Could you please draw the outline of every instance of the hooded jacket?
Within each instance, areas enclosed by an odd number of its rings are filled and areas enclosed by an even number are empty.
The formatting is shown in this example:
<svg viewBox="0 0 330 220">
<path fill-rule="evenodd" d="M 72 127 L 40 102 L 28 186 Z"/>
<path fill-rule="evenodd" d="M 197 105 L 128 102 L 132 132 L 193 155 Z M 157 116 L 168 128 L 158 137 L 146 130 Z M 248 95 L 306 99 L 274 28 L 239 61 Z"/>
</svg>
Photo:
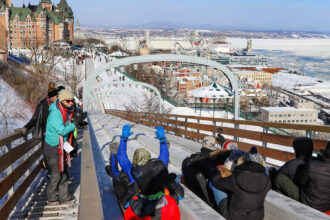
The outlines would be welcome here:
<svg viewBox="0 0 330 220">
<path fill-rule="evenodd" d="M 233 174 L 229 177 L 222 179 L 220 175 L 215 175 L 212 180 L 213 185 L 218 189 L 227 193 L 228 194 L 228 198 L 222 200 L 218 207 L 219 212 L 227 219 L 231 219 L 236 220 L 240 219 L 245 220 L 262 220 L 264 216 L 264 201 L 267 194 L 271 187 L 270 178 L 265 174 L 265 170 L 263 166 L 257 163 L 253 162 L 247 162 L 235 167 Z"/>
<path fill-rule="evenodd" d="M 33 137 L 38 138 L 44 138 L 44 134 L 46 131 L 46 126 L 47 120 L 49 113 L 49 107 L 47 101 L 47 97 L 46 97 L 38 104 L 34 113 L 31 119 L 30 120 L 24 127 L 29 130 L 33 128 L 34 128 L 33 133 Z"/>
<path fill-rule="evenodd" d="M 324 212 L 330 210 L 330 158 L 322 160 L 312 160 L 305 166 L 305 170 L 301 174 L 305 177 L 301 181 L 304 186 L 300 189 L 300 196 L 301 202 L 318 210 Z"/>
<path fill-rule="evenodd" d="M 124 220 L 151 220 L 155 219 L 160 220 L 180 220 L 180 211 L 176 202 L 171 196 L 161 196 L 161 198 L 156 200 L 149 200 L 144 198 L 140 196 L 136 196 L 130 200 L 130 205 L 124 214 Z"/>
<path fill-rule="evenodd" d="M 69 113 L 67 113 L 68 115 L 66 123 L 64 125 L 61 113 L 57 105 L 57 101 L 49 106 L 49 115 L 47 120 L 46 133 L 45 140 L 47 144 L 53 147 L 58 146 L 59 144 L 59 135 L 63 136 L 64 138 L 64 142 L 68 140 L 68 135 L 72 132 L 73 132 L 76 127 L 76 125 L 70 122 L 69 121 Z"/>
</svg>

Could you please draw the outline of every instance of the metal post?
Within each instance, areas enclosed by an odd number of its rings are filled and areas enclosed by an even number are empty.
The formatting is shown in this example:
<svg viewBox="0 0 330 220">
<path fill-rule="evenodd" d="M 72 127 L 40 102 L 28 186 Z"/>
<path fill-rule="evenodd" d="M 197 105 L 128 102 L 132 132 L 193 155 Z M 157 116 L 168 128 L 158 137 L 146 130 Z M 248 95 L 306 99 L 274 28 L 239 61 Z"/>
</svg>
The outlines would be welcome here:
<svg viewBox="0 0 330 220">
<path fill-rule="evenodd" d="M 215 97 L 213 100 L 213 117 L 214 119 L 215 107 Z"/>
<path fill-rule="evenodd" d="M 13 166 L 15 165 L 11 164 L 11 165 L 7 167 L 9 168 L 7 168 L 5 173 L 7 173 L 7 177 L 13 170 Z M 14 192 L 13 187 L 11 187 L 8 192 L 8 198 L 12 196 Z M 10 152 L 12 149 L 12 143 L 10 143 L 6 145 L 7 149 L 7 152 Z"/>
<path fill-rule="evenodd" d="M 235 90 L 234 93 L 234 119 L 237 120 L 239 119 L 239 95 L 238 90 Z"/>
<path fill-rule="evenodd" d="M 215 127 L 217 122 L 215 120 L 214 122 L 213 120 L 213 124 Z M 217 133 L 213 132 L 213 136 L 216 136 L 216 134 Z"/>
<path fill-rule="evenodd" d="M 263 133 L 268 133 L 269 128 L 267 127 L 263 127 Z M 263 142 L 262 145 L 263 147 L 267 147 L 267 142 Z"/>
<path fill-rule="evenodd" d="M 177 129 L 178 129 L 177 123 L 176 125 L 175 123 L 175 127 L 176 131 L 175 129 L 175 135 L 178 135 Z M 175 117 L 176 123 L 177 121 L 177 117 Z"/>
<path fill-rule="evenodd" d="M 310 131 L 306 130 L 306 137 L 311 138 L 312 138 L 312 131 Z"/>
</svg>

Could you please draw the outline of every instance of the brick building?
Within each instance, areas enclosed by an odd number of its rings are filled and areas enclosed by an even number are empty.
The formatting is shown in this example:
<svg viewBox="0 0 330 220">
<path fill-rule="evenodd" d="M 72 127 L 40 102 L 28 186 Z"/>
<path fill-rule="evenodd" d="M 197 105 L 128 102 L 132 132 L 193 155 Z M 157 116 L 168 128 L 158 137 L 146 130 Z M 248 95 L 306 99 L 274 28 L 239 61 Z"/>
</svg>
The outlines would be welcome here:
<svg viewBox="0 0 330 220">
<path fill-rule="evenodd" d="M 11 0 L 0 0 L 0 26 L 4 26 L 7 30 L 8 34 L 7 43 L 7 49 L 16 49 L 20 48 L 22 49 L 26 48 L 28 43 L 36 43 L 41 47 L 50 46 L 53 42 L 60 41 L 72 42 L 74 38 L 74 18 L 72 9 L 68 5 L 66 0 L 61 0 L 59 4 L 55 5 L 52 4 L 51 0 L 41 0 L 38 5 L 31 5 L 20 7 L 12 7 Z"/>
</svg>

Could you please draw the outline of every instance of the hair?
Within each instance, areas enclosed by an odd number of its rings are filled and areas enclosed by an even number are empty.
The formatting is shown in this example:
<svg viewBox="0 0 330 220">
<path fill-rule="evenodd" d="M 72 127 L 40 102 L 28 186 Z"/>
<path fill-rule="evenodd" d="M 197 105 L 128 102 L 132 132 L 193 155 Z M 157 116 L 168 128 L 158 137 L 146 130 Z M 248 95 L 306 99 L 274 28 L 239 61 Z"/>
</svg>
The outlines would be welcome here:
<svg viewBox="0 0 330 220">
<path fill-rule="evenodd" d="M 50 82 L 48 86 L 48 92 L 52 91 L 56 89 L 57 89 L 55 83 L 54 82 Z"/>
</svg>

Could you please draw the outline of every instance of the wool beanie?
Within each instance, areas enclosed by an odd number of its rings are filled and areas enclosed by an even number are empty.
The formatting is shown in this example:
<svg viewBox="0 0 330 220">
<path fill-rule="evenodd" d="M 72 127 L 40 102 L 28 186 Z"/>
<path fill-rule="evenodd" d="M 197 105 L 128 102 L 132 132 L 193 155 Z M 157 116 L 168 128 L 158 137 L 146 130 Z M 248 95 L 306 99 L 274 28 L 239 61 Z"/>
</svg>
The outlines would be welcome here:
<svg viewBox="0 0 330 220">
<path fill-rule="evenodd" d="M 145 195 L 153 195 L 159 192 L 164 190 L 164 186 L 168 181 L 169 176 L 167 167 L 166 166 L 161 159 L 150 159 L 144 166 L 142 170 L 142 174 L 140 179 L 139 182 L 139 188 L 142 194 Z"/>
<path fill-rule="evenodd" d="M 143 148 L 137 148 L 139 149 L 135 150 L 133 157 L 132 164 L 134 166 L 142 166 L 144 165 L 150 160 L 151 156 L 150 152 L 147 150 Z"/>
<path fill-rule="evenodd" d="M 66 90 L 61 90 L 59 93 L 59 98 L 58 98 L 60 102 L 64 101 L 65 100 L 71 100 L 73 99 L 73 95 L 70 91 Z"/>
<path fill-rule="evenodd" d="M 48 97 L 51 98 L 55 96 L 58 96 L 58 90 L 56 89 L 52 89 L 54 90 L 50 90 L 48 93 Z"/>
<path fill-rule="evenodd" d="M 217 148 L 215 146 L 216 141 L 214 137 L 212 136 L 207 136 L 205 137 L 204 138 L 202 143 L 202 147 L 212 150 L 216 150 Z"/>
</svg>

